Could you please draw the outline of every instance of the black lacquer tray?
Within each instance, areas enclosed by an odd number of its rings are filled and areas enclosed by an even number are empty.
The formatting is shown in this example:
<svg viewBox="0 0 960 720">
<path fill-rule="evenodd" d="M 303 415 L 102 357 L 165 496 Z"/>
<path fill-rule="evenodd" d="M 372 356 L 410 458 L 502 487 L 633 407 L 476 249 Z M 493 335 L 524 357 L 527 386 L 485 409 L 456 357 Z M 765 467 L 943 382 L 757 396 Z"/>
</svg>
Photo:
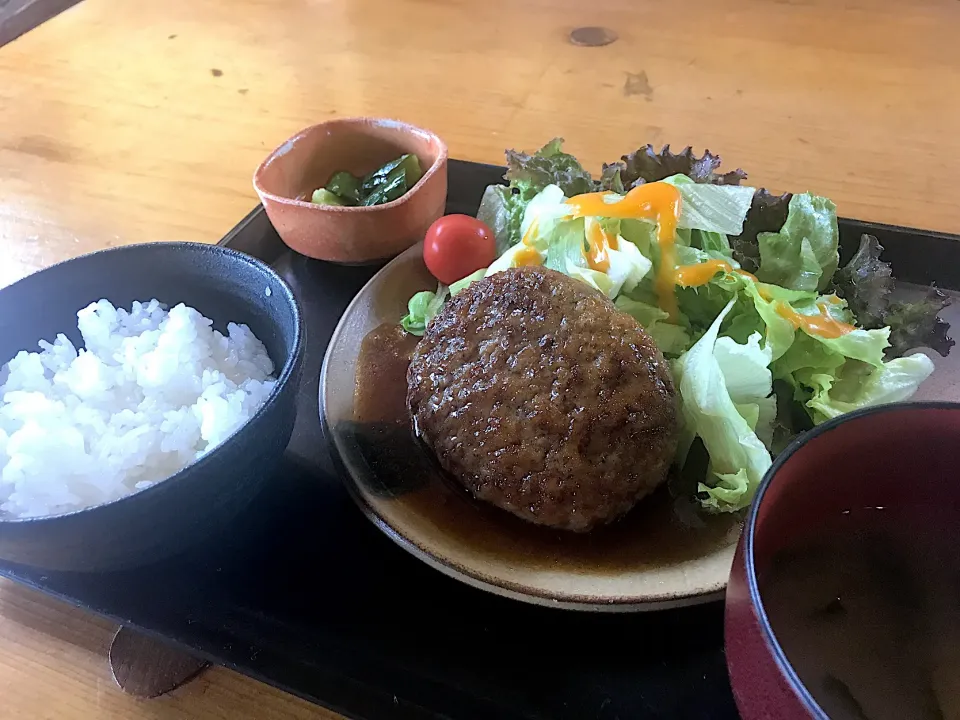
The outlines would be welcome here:
<svg viewBox="0 0 960 720">
<path fill-rule="evenodd" d="M 355 718 L 366 720 L 448 718 L 474 720 L 550 718 L 560 720 L 722 719 L 737 717 L 724 663 L 721 603 L 687 609 L 627 615 L 589 614 L 530 606 L 472 589 L 431 569 L 395 545 L 363 516 L 339 481 L 318 421 L 317 379 L 328 339 L 348 302 L 379 267 L 344 267 L 304 258 L 285 248 L 261 209 L 255 209 L 221 243 L 267 260 L 289 281 L 304 306 L 307 328 L 307 352 L 295 435 L 269 489 L 221 539 L 181 556 L 140 570 L 102 574 L 47 573 L 0 564 L 0 574 Z M 861 232 L 877 234 L 900 280 L 960 290 L 960 237 L 842 219 L 841 252 L 844 258 L 854 252 Z M 485 186 L 501 179 L 502 168 L 451 160 L 448 211 L 474 214 Z"/>
</svg>

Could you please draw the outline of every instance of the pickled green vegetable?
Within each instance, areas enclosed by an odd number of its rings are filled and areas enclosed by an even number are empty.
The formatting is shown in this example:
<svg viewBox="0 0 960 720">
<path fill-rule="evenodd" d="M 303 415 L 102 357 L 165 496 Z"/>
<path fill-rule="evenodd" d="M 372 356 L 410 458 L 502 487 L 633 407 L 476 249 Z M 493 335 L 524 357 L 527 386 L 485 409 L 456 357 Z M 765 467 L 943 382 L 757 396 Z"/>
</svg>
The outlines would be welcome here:
<svg viewBox="0 0 960 720">
<path fill-rule="evenodd" d="M 319 204 L 350 206 L 372 206 L 387 203 L 400 198 L 414 186 L 423 177 L 423 171 L 417 156 L 413 154 L 405 154 L 361 178 L 357 177 L 346 171 L 335 172 L 325 187 L 314 192 L 312 202 Z"/>
<path fill-rule="evenodd" d="M 387 179 L 400 165 L 407 155 L 404 155 L 384 165 L 365 176 L 362 181 L 362 191 L 367 194 L 371 193 L 381 185 L 385 183 Z"/>
<path fill-rule="evenodd" d="M 405 173 L 401 170 L 388 176 L 360 203 L 365 206 L 370 206 L 382 204 L 392 201 L 400 197 L 407 192 L 408 188 Z"/>
<path fill-rule="evenodd" d="M 321 188 L 313 192 L 311 199 L 312 204 L 325 205 L 342 206 L 346 204 L 342 198 L 335 194 L 323 188 Z"/>
<path fill-rule="evenodd" d="M 382 185 L 394 182 L 397 174 L 402 172 L 406 179 L 407 188 L 413 187 L 423 174 L 417 155 L 405 154 L 369 174 L 363 179 L 362 188 L 365 193 L 371 193 Z"/>
<path fill-rule="evenodd" d="M 400 165 L 404 171 L 408 188 L 412 188 L 423 176 L 423 172 L 419 160 L 416 155 L 409 154 L 402 157 Z"/>
<path fill-rule="evenodd" d="M 362 200 L 360 179 L 345 171 L 341 171 L 334 174 L 326 186 L 326 190 L 334 194 L 347 201 L 351 205 L 357 204 Z"/>
</svg>

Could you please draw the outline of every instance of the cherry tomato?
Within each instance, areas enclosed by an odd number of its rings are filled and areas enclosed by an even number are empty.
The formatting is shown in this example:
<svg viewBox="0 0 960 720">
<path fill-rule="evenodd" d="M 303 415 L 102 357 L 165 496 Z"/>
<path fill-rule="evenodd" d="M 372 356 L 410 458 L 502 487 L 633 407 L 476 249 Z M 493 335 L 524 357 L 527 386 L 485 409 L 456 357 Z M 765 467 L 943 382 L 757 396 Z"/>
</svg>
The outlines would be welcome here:
<svg viewBox="0 0 960 720">
<path fill-rule="evenodd" d="M 496 244 L 494 234 L 486 224 L 470 216 L 458 214 L 441 217 L 432 224 L 425 235 L 424 246 L 424 261 L 430 272 L 442 283 L 450 284 L 490 265 L 496 257 Z"/>
</svg>

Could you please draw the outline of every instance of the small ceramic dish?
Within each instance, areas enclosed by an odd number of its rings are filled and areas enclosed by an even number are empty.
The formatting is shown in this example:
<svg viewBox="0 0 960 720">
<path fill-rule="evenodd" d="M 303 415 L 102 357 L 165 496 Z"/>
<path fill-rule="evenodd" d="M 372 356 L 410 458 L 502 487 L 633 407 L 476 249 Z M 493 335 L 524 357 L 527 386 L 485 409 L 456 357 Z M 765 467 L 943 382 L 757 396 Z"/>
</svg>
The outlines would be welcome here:
<svg viewBox="0 0 960 720">
<path fill-rule="evenodd" d="M 350 118 L 329 121 L 302 130 L 273 151 L 254 173 L 253 183 L 269 218 L 283 241 L 295 251 L 312 258 L 346 264 L 369 263 L 393 257 L 421 240 L 429 226 L 443 213 L 447 194 L 447 147 L 438 136 L 426 130 L 394 120 L 373 118 Z M 361 177 L 406 153 L 416 154 L 425 173 L 422 178 L 400 198 L 382 205 L 351 207 L 313 204 L 309 199 L 314 190 L 324 186 L 335 172 L 345 170 Z"/>
<path fill-rule="evenodd" d="M 800 437 L 774 462 L 757 493 L 738 546 L 726 595 L 725 640 L 727 664 L 736 701 L 743 720 L 827 720 L 831 717 L 877 717 L 856 711 L 834 714 L 838 703 L 859 707 L 862 701 L 884 702 L 867 684 L 858 683 L 859 698 L 829 674 L 822 644 L 814 655 L 809 647 L 797 645 L 797 631 L 809 632 L 808 625 L 796 625 L 787 636 L 777 633 L 772 618 L 780 617 L 768 580 L 796 555 L 797 539 L 822 535 L 840 517 L 866 509 L 898 514 L 918 508 L 920 522 L 926 524 L 933 509 L 960 509 L 960 485 L 955 480 L 960 461 L 960 403 L 929 402 L 894 404 L 868 408 L 830 420 Z M 802 606 L 798 597 L 813 594 L 831 599 L 831 624 L 817 625 L 817 634 L 827 643 L 844 642 L 835 620 L 848 612 L 844 603 L 868 607 L 866 585 L 858 587 L 859 596 L 851 599 L 834 587 L 836 562 L 823 556 L 813 570 L 817 577 L 815 591 L 791 586 L 791 603 Z M 805 685 L 785 649 L 791 639 L 798 657 L 817 668 L 816 673 L 806 675 L 815 685 Z M 858 539 L 864 530 L 853 524 L 843 545 L 831 546 L 835 552 Z M 884 585 L 869 585 L 871 596 L 881 591 Z M 916 717 L 894 711 L 883 717 Z M 816 696 L 833 704 L 831 708 L 817 703 Z M 950 538 L 944 538 L 945 552 L 950 553 Z M 896 565 L 890 556 L 884 556 L 884 564 Z M 805 621 L 818 616 L 804 612 Z M 907 581 L 896 592 L 906 593 Z M 866 622 L 863 629 L 881 626 Z"/>
</svg>

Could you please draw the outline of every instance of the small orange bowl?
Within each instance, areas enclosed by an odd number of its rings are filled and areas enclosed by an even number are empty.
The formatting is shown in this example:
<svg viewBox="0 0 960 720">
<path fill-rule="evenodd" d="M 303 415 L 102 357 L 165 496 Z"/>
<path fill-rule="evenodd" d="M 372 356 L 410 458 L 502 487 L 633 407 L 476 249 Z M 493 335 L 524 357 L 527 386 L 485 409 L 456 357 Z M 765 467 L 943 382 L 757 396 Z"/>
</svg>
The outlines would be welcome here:
<svg viewBox="0 0 960 720">
<path fill-rule="evenodd" d="M 374 262 L 393 257 L 422 239 L 430 225 L 443 214 L 447 195 L 447 146 L 438 136 L 426 130 L 395 120 L 375 118 L 345 118 L 326 122 L 304 129 L 274 150 L 254 173 L 253 183 L 268 216 L 284 243 L 297 252 L 316 259 L 349 264 Z M 345 170 L 361 177 L 406 153 L 416 154 L 425 173 L 417 184 L 401 197 L 389 203 L 366 207 L 349 207 L 318 205 L 308 201 L 314 190 L 324 186 L 335 172 Z"/>
</svg>

